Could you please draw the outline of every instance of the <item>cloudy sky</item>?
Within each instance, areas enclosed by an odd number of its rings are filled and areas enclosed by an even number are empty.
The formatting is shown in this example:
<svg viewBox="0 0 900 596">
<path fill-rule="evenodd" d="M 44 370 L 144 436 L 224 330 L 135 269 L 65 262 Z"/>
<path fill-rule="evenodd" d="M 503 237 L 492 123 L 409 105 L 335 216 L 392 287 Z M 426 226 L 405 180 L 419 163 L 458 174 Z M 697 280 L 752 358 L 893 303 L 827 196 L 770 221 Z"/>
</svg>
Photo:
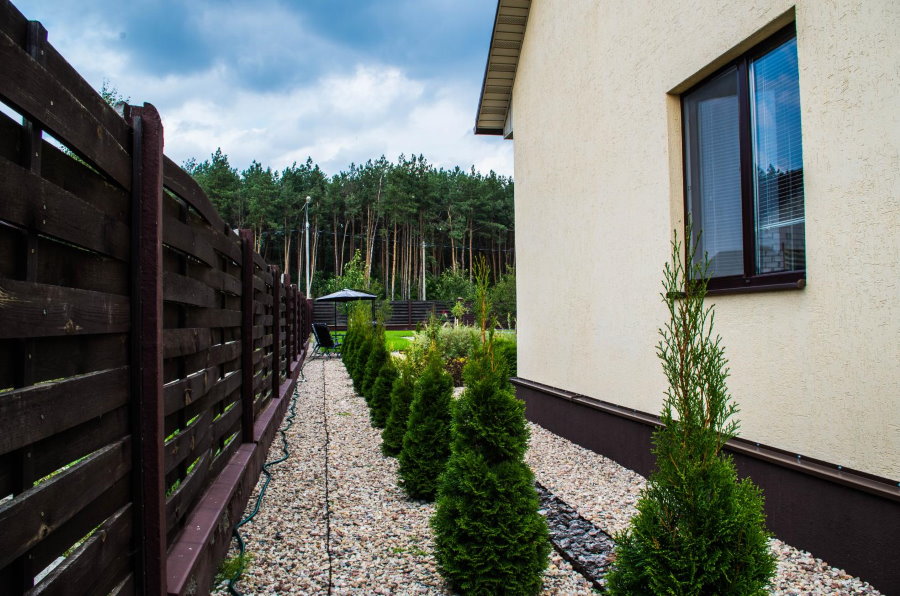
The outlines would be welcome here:
<svg viewBox="0 0 900 596">
<path fill-rule="evenodd" d="M 254 159 L 278 169 L 310 156 L 331 175 L 355 162 L 384 155 L 393 160 L 401 153 L 423 153 L 433 164 L 512 174 L 512 143 L 472 133 L 496 3 L 488 0 L 260 0 L 13 0 L 25 17 L 41 21 L 49 32 L 49 40 L 96 89 L 106 80 L 134 103 L 151 102 L 161 111 L 165 127 L 166 153 L 179 163 L 189 158 L 206 159 L 219 146 L 228 155 L 233 166 L 243 169 Z"/>
</svg>

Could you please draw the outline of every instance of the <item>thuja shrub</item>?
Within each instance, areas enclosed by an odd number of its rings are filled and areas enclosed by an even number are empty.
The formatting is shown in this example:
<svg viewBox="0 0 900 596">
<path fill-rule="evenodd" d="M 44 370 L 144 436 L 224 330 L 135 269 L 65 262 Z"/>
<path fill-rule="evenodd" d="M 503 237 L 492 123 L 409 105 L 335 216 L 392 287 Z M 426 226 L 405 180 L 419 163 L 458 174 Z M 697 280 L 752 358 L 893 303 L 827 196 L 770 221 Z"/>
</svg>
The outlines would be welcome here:
<svg viewBox="0 0 900 596">
<path fill-rule="evenodd" d="M 384 328 L 379 325 L 373 332 L 370 340 L 368 357 L 363 368 L 360 388 L 362 395 L 366 398 L 367 402 L 371 399 L 373 387 L 384 364 L 390 357 L 385 342 Z"/>
<path fill-rule="evenodd" d="M 370 391 L 369 405 L 370 407 L 370 419 L 373 426 L 377 428 L 385 428 L 390 411 L 391 403 L 391 394 L 394 382 L 398 377 L 397 369 L 389 355 L 382 366 Z"/>
<path fill-rule="evenodd" d="M 714 310 L 704 305 L 708 263 L 696 259 L 696 243 L 689 244 L 685 266 L 679 242 L 673 242 L 671 262 L 665 266 L 662 297 L 670 314 L 656 349 L 669 384 L 660 418 L 665 425 L 653 435 L 656 469 L 651 475 L 637 505 L 638 512 L 627 531 L 617 537 L 616 560 L 607 580 L 612 594 L 702 594 L 737 595 L 766 594 L 775 569 L 775 560 L 768 547 L 762 493 L 749 479 L 739 480 L 732 459 L 721 451 L 724 445 L 738 431 L 737 408 L 725 387 L 729 372 L 720 337 L 713 334 Z"/>
<path fill-rule="evenodd" d="M 495 353 L 488 293 L 488 269 L 482 260 L 476 267 L 476 310 L 483 340 L 463 371 L 466 390 L 453 405 L 451 453 L 439 485 L 436 512 L 431 521 L 434 534 L 436 559 L 441 573 L 454 589 L 464 594 L 534 594 L 540 591 L 543 572 L 547 565 L 550 547 L 546 522 L 538 512 L 539 501 L 534 485 L 534 476 L 524 460 L 528 439 L 523 402 L 517 400 L 508 381 L 508 365 Z"/>
<path fill-rule="evenodd" d="M 369 357 L 371 348 L 373 344 L 372 338 L 372 334 L 368 333 L 360 338 L 358 347 L 355 349 L 355 353 L 351 361 L 351 366 L 350 373 L 354 388 L 358 393 L 362 394 L 362 384 L 365 371 L 365 367 Z"/>
<path fill-rule="evenodd" d="M 381 449 L 384 455 L 393 457 L 398 455 L 402 448 L 404 435 L 406 431 L 410 405 L 413 397 L 417 371 L 413 363 L 407 359 L 398 363 L 398 374 L 393 383 L 389 399 L 390 403 L 389 412 L 383 432 Z"/>
<path fill-rule="evenodd" d="M 451 378 L 444 370 L 440 355 L 436 350 L 432 350 L 428 357 L 427 363 L 415 385 L 401 451 L 398 457 L 400 483 L 409 496 L 416 499 L 433 500 L 437 488 L 438 478 L 445 466 L 449 451 L 450 406 L 453 387 Z"/>
<path fill-rule="evenodd" d="M 490 342 L 474 356 L 465 369 L 466 390 L 453 406 L 451 454 L 438 489 L 436 512 L 431 522 L 435 537 L 436 557 L 440 572 L 455 589 L 464 594 L 534 594 L 539 593 L 550 547 L 546 522 L 538 512 L 539 500 L 535 490 L 533 474 L 524 460 L 528 439 L 523 403 L 516 399 L 506 377 L 506 365 L 495 360 Z"/>
</svg>

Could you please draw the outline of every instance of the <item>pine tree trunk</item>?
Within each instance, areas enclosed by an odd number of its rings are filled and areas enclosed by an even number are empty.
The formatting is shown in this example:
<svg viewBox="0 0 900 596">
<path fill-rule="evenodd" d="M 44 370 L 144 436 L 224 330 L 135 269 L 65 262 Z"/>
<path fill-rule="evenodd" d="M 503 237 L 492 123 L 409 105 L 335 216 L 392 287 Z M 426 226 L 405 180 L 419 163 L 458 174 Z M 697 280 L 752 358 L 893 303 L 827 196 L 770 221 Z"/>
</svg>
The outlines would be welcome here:
<svg viewBox="0 0 900 596">
<path fill-rule="evenodd" d="M 393 238 L 393 246 L 392 257 L 391 272 L 390 299 L 394 301 L 395 293 L 396 272 L 397 260 L 397 225 L 395 221 L 394 225 Z"/>
</svg>

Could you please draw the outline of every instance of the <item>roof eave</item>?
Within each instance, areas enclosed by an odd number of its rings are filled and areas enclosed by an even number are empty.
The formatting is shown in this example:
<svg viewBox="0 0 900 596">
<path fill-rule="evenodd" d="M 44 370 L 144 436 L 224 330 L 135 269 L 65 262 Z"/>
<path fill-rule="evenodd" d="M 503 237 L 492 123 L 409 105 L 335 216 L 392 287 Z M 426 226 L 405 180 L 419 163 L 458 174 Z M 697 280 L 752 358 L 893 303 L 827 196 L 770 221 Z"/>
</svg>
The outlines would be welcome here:
<svg viewBox="0 0 900 596">
<path fill-rule="evenodd" d="M 511 103 L 512 90 L 515 80 L 519 56 L 532 0 L 498 0 L 488 58 L 486 64 L 474 130 L 475 134 L 494 135 L 504 136 L 504 130 L 508 120 Z"/>
</svg>

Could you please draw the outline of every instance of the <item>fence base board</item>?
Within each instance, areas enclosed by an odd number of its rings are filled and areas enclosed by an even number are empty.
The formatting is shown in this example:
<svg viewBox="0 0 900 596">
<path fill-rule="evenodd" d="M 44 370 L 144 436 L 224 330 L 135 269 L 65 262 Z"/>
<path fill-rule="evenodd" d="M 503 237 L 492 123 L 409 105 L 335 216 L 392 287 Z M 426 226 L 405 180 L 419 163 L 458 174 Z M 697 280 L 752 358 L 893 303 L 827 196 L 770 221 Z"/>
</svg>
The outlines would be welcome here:
<svg viewBox="0 0 900 596">
<path fill-rule="evenodd" d="M 229 547 L 232 530 L 240 519 L 266 459 L 269 448 L 284 417 L 304 361 L 299 359 L 292 363 L 290 376 L 280 385 L 279 394 L 258 417 L 254 427 L 254 442 L 241 445 L 217 479 L 201 498 L 167 557 L 167 588 L 169 596 L 208 594 L 218 564 L 225 556 Z"/>
<path fill-rule="evenodd" d="M 185 528 L 170 551 L 167 558 L 167 591 L 170 596 L 186 594 L 208 594 L 211 581 L 218 563 L 225 555 L 229 547 L 232 529 L 239 520 L 259 473 L 251 463 L 259 445 L 248 443 L 240 446 L 215 482 L 208 488 L 186 523 Z"/>
</svg>

